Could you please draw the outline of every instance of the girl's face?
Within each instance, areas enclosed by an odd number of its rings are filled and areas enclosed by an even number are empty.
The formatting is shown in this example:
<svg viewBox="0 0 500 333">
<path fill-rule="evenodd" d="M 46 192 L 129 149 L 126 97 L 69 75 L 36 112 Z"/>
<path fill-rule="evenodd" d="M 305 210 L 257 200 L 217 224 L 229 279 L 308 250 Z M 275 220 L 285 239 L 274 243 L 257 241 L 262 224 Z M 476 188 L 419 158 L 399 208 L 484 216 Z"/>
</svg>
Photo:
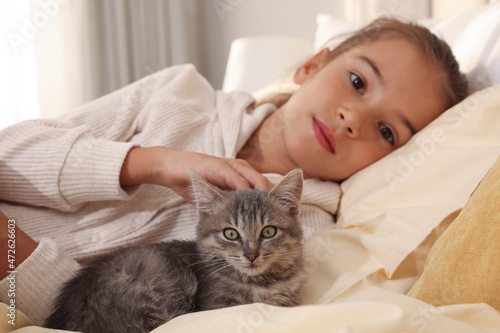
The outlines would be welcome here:
<svg viewBox="0 0 500 333">
<path fill-rule="evenodd" d="M 407 41 L 396 39 L 383 39 L 350 50 L 327 62 L 328 50 L 323 50 L 298 69 L 294 76 L 294 80 L 301 87 L 280 110 L 284 122 L 283 143 L 293 164 L 303 169 L 306 176 L 329 180 L 339 181 L 345 179 L 406 143 L 414 133 L 420 130 L 438 116 L 445 108 L 447 99 L 441 84 L 438 70 L 432 66 L 418 49 Z"/>
</svg>

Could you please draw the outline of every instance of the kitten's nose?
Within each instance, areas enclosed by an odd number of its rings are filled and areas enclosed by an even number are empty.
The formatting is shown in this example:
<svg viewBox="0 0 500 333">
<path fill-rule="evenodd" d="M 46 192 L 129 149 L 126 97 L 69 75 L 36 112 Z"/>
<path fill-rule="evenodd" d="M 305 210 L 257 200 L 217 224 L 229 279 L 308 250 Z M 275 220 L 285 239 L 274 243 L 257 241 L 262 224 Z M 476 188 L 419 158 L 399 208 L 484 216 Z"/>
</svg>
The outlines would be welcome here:
<svg viewBox="0 0 500 333">
<path fill-rule="evenodd" d="M 258 253 L 254 253 L 250 254 L 245 254 L 245 256 L 250 262 L 254 262 L 255 260 L 259 255 Z"/>
</svg>

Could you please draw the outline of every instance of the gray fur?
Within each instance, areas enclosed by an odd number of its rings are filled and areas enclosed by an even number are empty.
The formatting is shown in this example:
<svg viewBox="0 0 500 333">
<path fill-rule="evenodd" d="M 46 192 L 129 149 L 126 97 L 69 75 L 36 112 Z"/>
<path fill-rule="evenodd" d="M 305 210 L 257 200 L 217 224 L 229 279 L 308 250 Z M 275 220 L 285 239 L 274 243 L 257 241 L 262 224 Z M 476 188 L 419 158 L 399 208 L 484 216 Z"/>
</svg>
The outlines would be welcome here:
<svg viewBox="0 0 500 333">
<path fill-rule="evenodd" d="M 191 172 L 192 186 L 200 218 L 196 241 L 174 241 L 121 250 L 100 258 L 84 268 L 72 279 L 66 283 L 57 299 L 55 310 L 47 320 L 45 327 L 88 332 L 147 332 L 179 315 L 192 312 L 258 302 L 282 306 L 294 306 L 299 304 L 303 285 L 306 279 L 302 251 L 302 231 L 297 217 L 302 189 L 302 172 L 295 169 L 270 191 L 249 190 L 224 192 L 206 182 L 197 173 Z M 224 236 L 226 228 L 231 228 L 230 235 L 235 231 L 240 235 L 236 240 L 230 240 Z M 275 235 L 268 238 L 261 233 L 266 226 L 270 233 L 276 228 Z"/>
</svg>

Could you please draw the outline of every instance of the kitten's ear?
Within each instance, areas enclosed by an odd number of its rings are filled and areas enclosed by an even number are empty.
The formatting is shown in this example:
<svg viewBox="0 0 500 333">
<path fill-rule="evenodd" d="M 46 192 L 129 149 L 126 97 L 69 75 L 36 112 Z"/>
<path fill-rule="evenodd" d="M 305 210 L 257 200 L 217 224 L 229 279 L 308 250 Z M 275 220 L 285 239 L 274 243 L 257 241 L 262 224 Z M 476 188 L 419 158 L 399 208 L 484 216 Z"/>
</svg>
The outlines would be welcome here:
<svg viewBox="0 0 500 333">
<path fill-rule="evenodd" d="M 216 186 L 212 185 L 203 179 L 199 174 L 192 170 L 190 170 L 191 186 L 192 191 L 197 210 L 200 215 L 210 215 L 215 212 L 218 206 L 223 202 L 224 198 L 221 191 Z"/>
<path fill-rule="evenodd" d="M 303 187 L 303 174 L 301 169 L 295 169 L 290 172 L 270 191 L 269 195 L 275 197 L 280 205 L 289 210 L 293 213 L 297 214 L 299 210 Z"/>
</svg>

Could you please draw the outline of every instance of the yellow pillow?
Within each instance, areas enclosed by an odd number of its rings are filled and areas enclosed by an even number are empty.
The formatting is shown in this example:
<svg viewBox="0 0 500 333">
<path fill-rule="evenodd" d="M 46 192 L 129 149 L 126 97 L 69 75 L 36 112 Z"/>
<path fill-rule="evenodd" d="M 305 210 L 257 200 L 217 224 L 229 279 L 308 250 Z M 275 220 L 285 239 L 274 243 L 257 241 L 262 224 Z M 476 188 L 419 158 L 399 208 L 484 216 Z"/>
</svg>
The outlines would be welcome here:
<svg viewBox="0 0 500 333">
<path fill-rule="evenodd" d="M 500 157 L 484 178 L 459 215 L 446 231 L 442 234 L 433 246 L 426 261 L 423 274 L 410 291 L 408 295 L 436 306 L 467 303 L 487 303 L 500 312 L 500 267 L 499 262 L 500 246 Z"/>
</svg>

